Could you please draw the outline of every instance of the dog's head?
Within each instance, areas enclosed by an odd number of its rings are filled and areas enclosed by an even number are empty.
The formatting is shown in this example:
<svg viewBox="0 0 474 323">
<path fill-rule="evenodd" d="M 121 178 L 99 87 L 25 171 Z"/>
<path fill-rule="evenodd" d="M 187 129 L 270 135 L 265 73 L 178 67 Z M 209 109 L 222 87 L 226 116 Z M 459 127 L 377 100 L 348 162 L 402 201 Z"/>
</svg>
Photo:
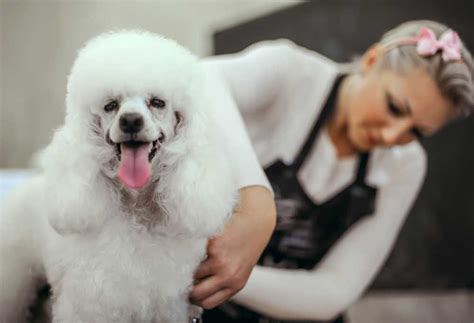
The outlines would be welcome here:
<svg viewBox="0 0 474 323">
<path fill-rule="evenodd" d="M 188 51 L 174 42 L 157 35 L 141 31 L 125 31 L 104 34 L 93 39 L 80 51 L 70 74 L 68 84 L 66 123 L 81 123 L 83 127 L 77 135 L 100 147 L 107 155 L 102 154 L 103 164 L 112 169 L 114 174 L 127 188 L 138 189 L 144 187 L 151 179 L 153 165 L 159 163 L 159 156 L 164 147 L 174 141 L 191 127 L 193 121 L 200 112 L 196 102 L 203 98 L 198 89 L 201 73 L 197 59 Z"/>
</svg>

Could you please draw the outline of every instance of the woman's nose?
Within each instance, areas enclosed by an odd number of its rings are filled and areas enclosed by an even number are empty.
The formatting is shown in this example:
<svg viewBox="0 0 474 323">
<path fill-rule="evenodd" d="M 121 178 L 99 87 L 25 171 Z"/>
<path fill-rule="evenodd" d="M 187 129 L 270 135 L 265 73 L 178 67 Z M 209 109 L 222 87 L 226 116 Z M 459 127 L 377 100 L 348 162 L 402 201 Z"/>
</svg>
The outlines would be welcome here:
<svg viewBox="0 0 474 323">
<path fill-rule="evenodd" d="M 410 131 L 413 126 L 413 122 L 410 120 L 402 120 L 388 125 L 381 130 L 381 135 L 382 141 L 385 146 L 391 146 L 395 145 L 404 144 L 412 140 L 412 136 L 410 135 Z"/>
</svg>

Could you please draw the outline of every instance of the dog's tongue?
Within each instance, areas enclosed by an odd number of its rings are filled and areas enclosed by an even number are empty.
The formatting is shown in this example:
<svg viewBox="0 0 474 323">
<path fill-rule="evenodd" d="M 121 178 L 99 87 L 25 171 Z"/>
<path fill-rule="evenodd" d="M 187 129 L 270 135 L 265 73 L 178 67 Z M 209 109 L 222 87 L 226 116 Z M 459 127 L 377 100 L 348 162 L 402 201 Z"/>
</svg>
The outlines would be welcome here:
<svg viewBox="0 0 474 323">
<path fill-rule="evenodd" d="M 121 144 L 121 160 L 118 172 L 118 177 L 124 184 L 130 188 L 137 189 L 141 188 L 147 184 L 151 174 L 150 165 L 148 158 L 149 150 L 149 144 L 144 144 L 136 146 L 132 146 L 124 144 Z"/>
</svg>

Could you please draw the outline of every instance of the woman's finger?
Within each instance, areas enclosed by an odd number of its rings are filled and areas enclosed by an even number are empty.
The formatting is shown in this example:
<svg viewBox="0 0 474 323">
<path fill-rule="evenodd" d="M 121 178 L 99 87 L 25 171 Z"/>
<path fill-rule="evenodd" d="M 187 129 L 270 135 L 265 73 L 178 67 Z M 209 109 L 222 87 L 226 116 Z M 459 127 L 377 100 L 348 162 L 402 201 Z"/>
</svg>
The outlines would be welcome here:
<svg viewBox="0 0 474 323">
<path fill-rule="evenodd" d="M 223 288 L 202 301 L 201 303 L 201 307 L 205 309 L 210 309 L 215 307 L 219 305 L 225 301 L 229 298 L 234 294 L 234 290 L 229 288 Z"/>
<path fill-rule="evenodd" d="M 190 295 L 190 299 L 193 304 L 201 306 L 201 302 L 205 299 L 209 297 L 218 291 L 222 288 L 222 284 L 221 280 L 216 277 L 218 276 L 211 276 L 207 278 L 202 280 L 194 286 L 192 290 Z"/>
<path fill-rule="evenodd" d="M 215 273 L 215 266 L 213 266 L 213 263 L 211 259 L 207 259 L 199 265 L 194 274 L 194 279 L 196 280 L 200 280 L 210 276 Z"/>
</svg>

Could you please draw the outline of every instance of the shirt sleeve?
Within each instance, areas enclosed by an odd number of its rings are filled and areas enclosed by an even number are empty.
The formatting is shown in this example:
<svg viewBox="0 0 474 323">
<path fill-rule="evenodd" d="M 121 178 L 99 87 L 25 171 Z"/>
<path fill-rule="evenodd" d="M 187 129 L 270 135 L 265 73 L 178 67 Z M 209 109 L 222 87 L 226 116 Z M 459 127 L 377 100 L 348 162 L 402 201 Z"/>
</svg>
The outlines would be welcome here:
<svg viewBox="0 0 474 323">
<path fill-rule="evenodd" d="M 378 190 L 375 214 L 360 220 L 349 229 L 333 247 L 317 267 L 310 271 L 304 270 L 287 270 L 256 266 L 245 288 L 234 297 L 235 301 L 265 315 L 279 319 L 316 320 L 330 320 L 349 307 L 365 290 L 381 267 L 388 255 L 423 182 L 426 171 L 426 156 L 417 143 L 417 152 L 410 158 L 403 158 L 391 173 L 389 182 Z"/>
<path fill-rule="evenodd" d="M 229 90 L 240 112 L 244 114 L 271 106 L 272 101 L 278 96 L 282 88 L 288 84 L 295 66 L 298 51 L 296 45 L 287 39 L 276 40 L 260 42 L 250 46 L 241 52 L 237 53 L 211 57 L 204 59 L 204 63 L 218 75 L 221 80 Z"/>
<path fill-rule="evenodd" d="M 225 129 L 222 133 L 227 143 L 226 151 L 233 161 L 233 166 L 237 179 L 239 188 L 247 186 L 258 185 L 266 187 L 273 193 L 271 186 L 263 171 L 248 134 L 241 114 L 251 113 L 271 106 L 272 102 L 286 83 L 285 74 L 289 67 L 290 62 L 294 52 L 294 44 L 286 40 L 278 40 L 256 43 L 240 53 L 210 57 L 202 60 L 203 65 L 211 80 L 212 91 L 212 99 L 216 107 L 214 114 L 218 119 L 219 123 L 225 125 Z"/>
</svg>

